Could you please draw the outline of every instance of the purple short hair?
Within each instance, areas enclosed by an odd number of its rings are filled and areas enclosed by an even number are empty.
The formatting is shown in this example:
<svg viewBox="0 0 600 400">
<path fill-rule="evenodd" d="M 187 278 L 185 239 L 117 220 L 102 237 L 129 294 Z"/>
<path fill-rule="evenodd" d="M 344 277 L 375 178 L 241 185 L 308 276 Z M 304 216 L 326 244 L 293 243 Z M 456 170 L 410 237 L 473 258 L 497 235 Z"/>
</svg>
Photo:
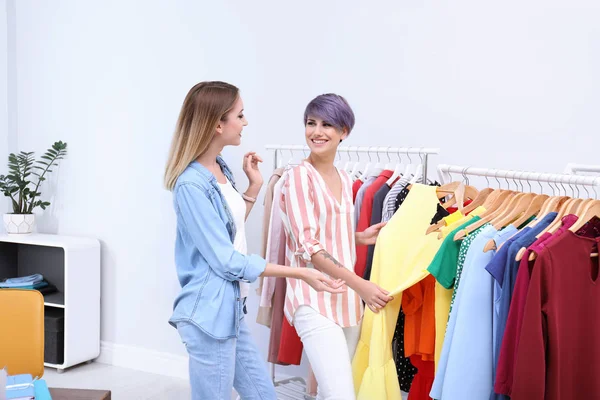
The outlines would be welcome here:
<svg viewBox="0 0 600 400">
<path fill-rule="evenodd" d="M 306 107 L 304 115 L 304 124 L 306 125 L 309 116 L 319 118 L 340 130 L 347 129 L 348 133 L 352 132 L 355 122 L 355 116 L 350 106 L 344 97 L 336 94 L 329 93 L 318 96 L 311 101 Z"/>
</svg>

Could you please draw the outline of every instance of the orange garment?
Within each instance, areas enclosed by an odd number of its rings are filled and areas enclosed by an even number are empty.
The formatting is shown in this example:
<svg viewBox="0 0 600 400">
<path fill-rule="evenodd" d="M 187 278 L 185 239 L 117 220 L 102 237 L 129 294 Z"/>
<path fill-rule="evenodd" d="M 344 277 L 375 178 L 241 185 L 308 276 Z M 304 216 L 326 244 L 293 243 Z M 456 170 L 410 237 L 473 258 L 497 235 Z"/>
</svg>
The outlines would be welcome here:
<svg viewBox="0 0 600 400">
<path fill-rule="evenodd" d="M 420 355 L 424 361 L 434 361 L 435 351 L 435 286 L 436 280 L 432 275 L 428 275 L 427 277 L 404 291 L 402 298 L 402 308 L 405 314 L 405 335 L 404 340 L 405 352 L 405 356 Z"/>
</svg>

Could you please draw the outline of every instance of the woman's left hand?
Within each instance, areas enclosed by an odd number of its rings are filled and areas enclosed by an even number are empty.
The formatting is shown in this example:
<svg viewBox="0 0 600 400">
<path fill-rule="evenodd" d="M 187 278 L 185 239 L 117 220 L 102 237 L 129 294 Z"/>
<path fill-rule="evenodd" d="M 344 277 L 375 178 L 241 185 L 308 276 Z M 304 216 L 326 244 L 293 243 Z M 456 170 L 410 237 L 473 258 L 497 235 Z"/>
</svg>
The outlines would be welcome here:
<svg viewBox="0 0 600 400">
<path fill-rule="evenodd" d="M 362 245 L 374 245 L 381 230 L 388 222 L 380 222 L 382 223 L 375 224 L 369 227 L 362 232 L 357 234 L 357 244 Z"/>
<path fill-rule="evenodd" d="M 263 178 L 258 166 L 258 162 L 263 162 L 262 158 L 254 152 L 249 152 L 245 154 L 243 162 L 243 170 L 248 178 L 250 186 L 255 186 L 260 187 L 263 183 Z"/>
</svg>

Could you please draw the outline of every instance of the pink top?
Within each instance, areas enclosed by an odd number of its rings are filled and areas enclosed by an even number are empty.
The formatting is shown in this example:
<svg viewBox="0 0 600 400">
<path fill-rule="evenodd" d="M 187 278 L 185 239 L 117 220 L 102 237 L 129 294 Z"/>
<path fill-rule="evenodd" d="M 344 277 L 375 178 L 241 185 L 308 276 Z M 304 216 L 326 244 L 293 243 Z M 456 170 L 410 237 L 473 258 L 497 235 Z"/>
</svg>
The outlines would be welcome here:
<svg viewBox="0 0 600 400">
<path fill-rule="evenodd" d="M 325 250 L 348 270 L 353 271 L 355 259 L 355 241 L 353 225 L 352 181 L 345 171 L 338 171 L 342 182 L 342 192 L 341 203 L 336 199 L 317 170 L 306 160 L 294 168 L 284 177 L 280 204 L 286 236 L 286 256 L 291 267 L 314 268 L 310 258 L 317 252 Z M 285 307 L 284 312 L 291 325 L 295 311 L 302 305 L 307 305 L 342 327 L 357 326 L 363 316 L 363 306 L 360 298 L 350 287 L 344 294 L 333 294 L 325 292 L 317 292 L 302 280 L 288 278 Z"/>
</svg>

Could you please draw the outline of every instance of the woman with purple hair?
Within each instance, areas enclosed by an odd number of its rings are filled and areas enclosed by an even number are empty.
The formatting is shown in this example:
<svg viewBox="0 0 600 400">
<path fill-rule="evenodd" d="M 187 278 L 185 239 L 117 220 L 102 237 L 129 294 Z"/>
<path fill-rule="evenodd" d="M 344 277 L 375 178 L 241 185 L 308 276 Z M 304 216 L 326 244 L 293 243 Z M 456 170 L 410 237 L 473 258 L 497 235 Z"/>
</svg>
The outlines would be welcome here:
<svg viewBox="0 0 600 400">
<path fill-rule="evenodd" d="M 355 274 L 356 245 L 373 245 L 384 223 L 374 225 L 359 233 L 355 232 L 353 222 L 354 208 L 352 196 L 352 183 L 348 173 L 337 169 L 334 164 L 338 146 L 351 132 L 355 122 L 354 114 L 347 101 L 341 96 L 334 94 L 325 94 L 317 97 L 308 104 L 304 114 L 305 138 L 311 154 L 297 166 L 290 170 L 283 180 L 281 206 L 284 225 L 287 234 L 286 255 L 292 267 L 319 270 L 332 278 L 344 280 L 349 290 L 341 293 L 317 292 L 303 281 L 288 278 L 285 305 L 285 316 L 295 328 L 302 341 L 318 383 L 319 399 L 340 399 L 349 400 L 355 398 L 351 362 L 359 339 L 363 308 L 362 300 L 375 314 L 392 299 L 387 291 Z"/>
</svg>

